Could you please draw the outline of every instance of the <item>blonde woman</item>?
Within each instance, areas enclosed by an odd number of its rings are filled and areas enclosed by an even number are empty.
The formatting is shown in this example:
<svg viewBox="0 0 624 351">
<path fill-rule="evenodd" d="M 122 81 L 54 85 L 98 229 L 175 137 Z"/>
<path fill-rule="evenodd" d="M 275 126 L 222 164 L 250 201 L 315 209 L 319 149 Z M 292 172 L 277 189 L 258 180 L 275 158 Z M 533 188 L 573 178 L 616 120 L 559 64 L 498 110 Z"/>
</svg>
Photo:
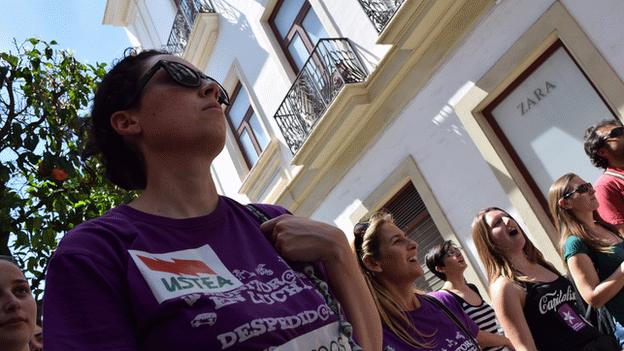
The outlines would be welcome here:
<svg viewBox="0 0 624 351">
<path fill-rule="evenodd" d="M 395 225 L 391 215 L 385 212 L 375 212 L 367 222 L 358 224 L 354 229 L 354 246 L 361 269 L 365 276 L 378 308 L 383 324 L 383 343 L 386 350 L 428 350 L 467 351 L 480 350 L 478 343 L 475 339 L 479 339 L 479 329 L 462 310 L 460 305 L 450 296 L 446 294 L 436 299 L 414 289 L 413 282 L 424 274 L 418 256 L 418 244 L 407 237 L 405 233 Z"/>
<path fill-rule="evenodd" d="M 573 173 L 568 173 L 555 181 L 549 190 L 549 207 L 557 228 L 561 236 L 560 249 L 563 257 L 583 299 L 589 304 L 596 307 L 606 306 L 608 310 L 620 325 L 624 322 L 624 254 L 624 241 L 616 228 L 602 220 L 597 213 L 599 204 L 592 186 Z"/>
<path fill-rule="evenodd" d="M 589 350 L 617 350 L 610 345 L 603 346 L 600 333 L 580 316 L 576 306 L 576 296 L 570 282 L 562 276 L 552 264 L 545 260 L 542 254 L 531 242 L 513 217 L 500 208 L 492 207 L 480 211 L 472 223 L 472 235 L 478 252 L 485 267 L 490 283 L 490 292 L 497 317 L 516 350 L 523 351 L 550 350 L 582 351 Z"/>
</svg>

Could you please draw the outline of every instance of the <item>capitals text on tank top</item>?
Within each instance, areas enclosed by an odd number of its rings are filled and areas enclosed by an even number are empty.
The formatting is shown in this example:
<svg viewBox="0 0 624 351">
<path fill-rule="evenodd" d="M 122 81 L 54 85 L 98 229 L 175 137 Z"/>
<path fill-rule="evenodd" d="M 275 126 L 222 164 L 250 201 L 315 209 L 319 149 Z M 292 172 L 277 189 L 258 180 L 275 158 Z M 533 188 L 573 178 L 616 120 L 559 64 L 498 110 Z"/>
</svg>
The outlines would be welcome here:
<svg viewBox="0 0 624 351">
<path fill-rule="evenodd" d="M 527 292 L 523 311 L 537 348 L 541 351 L 550 350 L 580 351 L 584 345 L 599 336 L 599 332 L 584 319 L 580 315 L 576 307 L 576 295 L 571 284 L 566 278 L 559 276 L 556 280 L 549 282 L 521 282 Z"/>
</svg>

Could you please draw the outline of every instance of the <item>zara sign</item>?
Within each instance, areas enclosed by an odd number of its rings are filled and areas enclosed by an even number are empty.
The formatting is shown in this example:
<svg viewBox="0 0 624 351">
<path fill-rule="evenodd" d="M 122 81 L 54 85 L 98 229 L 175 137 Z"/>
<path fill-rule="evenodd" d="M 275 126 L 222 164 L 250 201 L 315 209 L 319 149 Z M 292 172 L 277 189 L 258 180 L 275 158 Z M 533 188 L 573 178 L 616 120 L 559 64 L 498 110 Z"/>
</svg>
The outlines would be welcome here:
<svg viewBox="0 0 624 351">
<path fill-rule="evenodd" d="M 591 83 L 570 55 L 560 41 L 551 47 L 497 98 L 484 112 L 488 120 L 521 171 L 537 195 L 542 194 L 544 201 L 551 184 L 560 176 L 569 172 L 577 173 L 586 180 L 592 182 L 601 174 L 601 170 L 593 167 L 584 152 L 583 137 L 587 127 L 603 119 L 611 119 L 615 117 Z"/>
</svg>

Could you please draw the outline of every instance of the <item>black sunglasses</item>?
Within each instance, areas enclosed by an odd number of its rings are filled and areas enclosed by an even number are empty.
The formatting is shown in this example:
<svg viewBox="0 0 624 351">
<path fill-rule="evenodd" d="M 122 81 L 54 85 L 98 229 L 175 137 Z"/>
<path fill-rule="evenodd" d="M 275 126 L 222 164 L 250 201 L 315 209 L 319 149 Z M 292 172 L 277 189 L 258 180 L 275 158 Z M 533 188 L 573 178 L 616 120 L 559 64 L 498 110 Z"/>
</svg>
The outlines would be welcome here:
<svg viewBox="0 0 624 351">
<path fill-rule="evenodd" d="M 589 192 L 593 187 L 591 183 L 585 183 L 578 186 L 573 190 L 564 194 L 562 198 L 567 199 L 570 197 L 575 193 L 577 193 L 581 194 Z"/>
<path fill-rule="evenodd" d="M 446 257 L 455 257 L 461 255 L 461 249 L 457 247 L 453 246 L 451 246 L 446 252 L 443 256 Z"/>
<path fill-rule="evenodd" d="M 604 143 L 609 139 L 616 138 L 621 136 L 624 135 L 624 127 L 617 127 L 615 128 L 614 128 L 606 135 L 602 137 L 602 143 Z"/>
<path fill-rule="evenodd" d="M 160 68 L 164 68 L 170 77 L 177 83 L 185 87 L 196 88 L 202 84 L 202 80 L 206 79 L 217 84 L 219 88 L 219 94 L 218 101 L 220 104 L 229 105 L 229 96 L 221 84 L 214 79 L 182 63 L 173 61 L 160 60 L 149 69 L 139 80 L 137 84 L 137 92 L 128 100 L 129 102 L 124 106 L 127 108 L 133 105 L 139 98 L 146 85 L 149 81 Z"/>
</svg>

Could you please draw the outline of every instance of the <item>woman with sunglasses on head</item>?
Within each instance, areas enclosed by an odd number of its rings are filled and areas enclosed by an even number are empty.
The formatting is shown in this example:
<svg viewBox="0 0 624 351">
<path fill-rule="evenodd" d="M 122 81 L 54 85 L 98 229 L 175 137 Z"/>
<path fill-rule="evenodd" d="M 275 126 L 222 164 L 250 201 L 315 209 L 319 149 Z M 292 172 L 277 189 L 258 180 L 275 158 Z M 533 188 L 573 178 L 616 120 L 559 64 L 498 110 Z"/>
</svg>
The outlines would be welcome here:
<svg viewBox="0 0 624 351">
<path fill-rule="evenodd" d="M 565 262 L 582 298 L 590 305 L 597 307 L 605 306 L 619 324 L 624 324 L 624 241 L 616 228 L 602 220 L 597 212 L 599 204 L 592 186 L 573 173 L 568 173 L 555 181 L 549 191 L 549 207 L 557 229 L 561 235 L 560 244 L 561 253 Z"/>
<path fill-rule="evenodd" d="M 433 293 L 437 296 L 447 294 L 455 298 L 470 319 L 472 319 L 483 333 L 482 339 L 485 339 L 485 343 L 481 341 L 481 346 L 487 345 L 491 347 L 484 347 L 484 351 L 488 351 L 509 350 L 506 346 L 513 349 L 510 340 L 505 337 L 496 318 L 494 311 L 490 305 L 484 301 L 478 289 L 474 284 L 468 283 L 464 277 L 464 271 L 468 267 L 460 250 L 451 240 L 447 240 L 442 243 L 432 248 L 426 255 L 425 260 L 427 266 L 432 273 L 440 279 L 444 281 L 444 285 L 440 291 Z"/>
<path fill-rule="evenodd" d="M 0 349 L 3 351 L 29 351 L 29 342 L 34 334 L 36 318 L 36 304 L 27 281 L 22 272 L 15 262 L 11 257 L 0 255 Z"/>
<path fill-rule="evenodd" d="M 369 221 L 357 224 L 354 229 L 354 246 L 360 267 L 368 283 L 375 300 L 383 325 L 383 338 L 384 350 L 407 351 L 417 350 L 450 351 L 467 351 L 480 350 L 479 345 L 482 335 L 477 326 L 463 311 L 458 302 L 448 294 L 432 297 L 414 289 L 414 281 L 425 274 L 418 260 L 418 244 L 407 237 L 405 233 L 395 225 L 390 214 L 382 210 L 371 215 Z"/>
<path fill-rule="evenodd" d="M 212 162 L 225 146 L 226 123 L 222 105 L 228 104 L 228 95 L 219 84 L 182 59 L 159 51 L 151 50 L 125 57 L 107 73 L 97 90 L 92 109 L 92 132 L 97 150 L 101 153 L 108 179 L 122 188 L 139 191 L 139 196 L 128 204 L 115 207 L 101 217 L 79 225 L 65 236 L 51 259 L 46 279 L 44 337 L 46 351 L 89 350 L 236 350 L 357 349 L 351 336 L 366 350 L 378 350 L 381 344 L 381 325 L 372 300 L 344 234 L 337 228 L 318 222 L 289 215 L 283 207 L 267 205 L 245 206 L 218 194 L 211 173 Z"/>
<path fill-rule="evenodd" d="M 515 220 L 503 209 L 491 207 L 480 211 L 472 223 L 472 231 L 473 239 L 488 276 L 490 285 L 490 294 L 496 314 L 507 336 L 517 351 L 554 350 L 579 351 L 597 350 L 614 351 L 619 349 L 607 340 L 592 326 L 581 317 L 576 304 L 576 295 L 570 282 L 558 272 L 552 264 L 544 259 L 543 255 L 532 243 Z"/>
</svg>

